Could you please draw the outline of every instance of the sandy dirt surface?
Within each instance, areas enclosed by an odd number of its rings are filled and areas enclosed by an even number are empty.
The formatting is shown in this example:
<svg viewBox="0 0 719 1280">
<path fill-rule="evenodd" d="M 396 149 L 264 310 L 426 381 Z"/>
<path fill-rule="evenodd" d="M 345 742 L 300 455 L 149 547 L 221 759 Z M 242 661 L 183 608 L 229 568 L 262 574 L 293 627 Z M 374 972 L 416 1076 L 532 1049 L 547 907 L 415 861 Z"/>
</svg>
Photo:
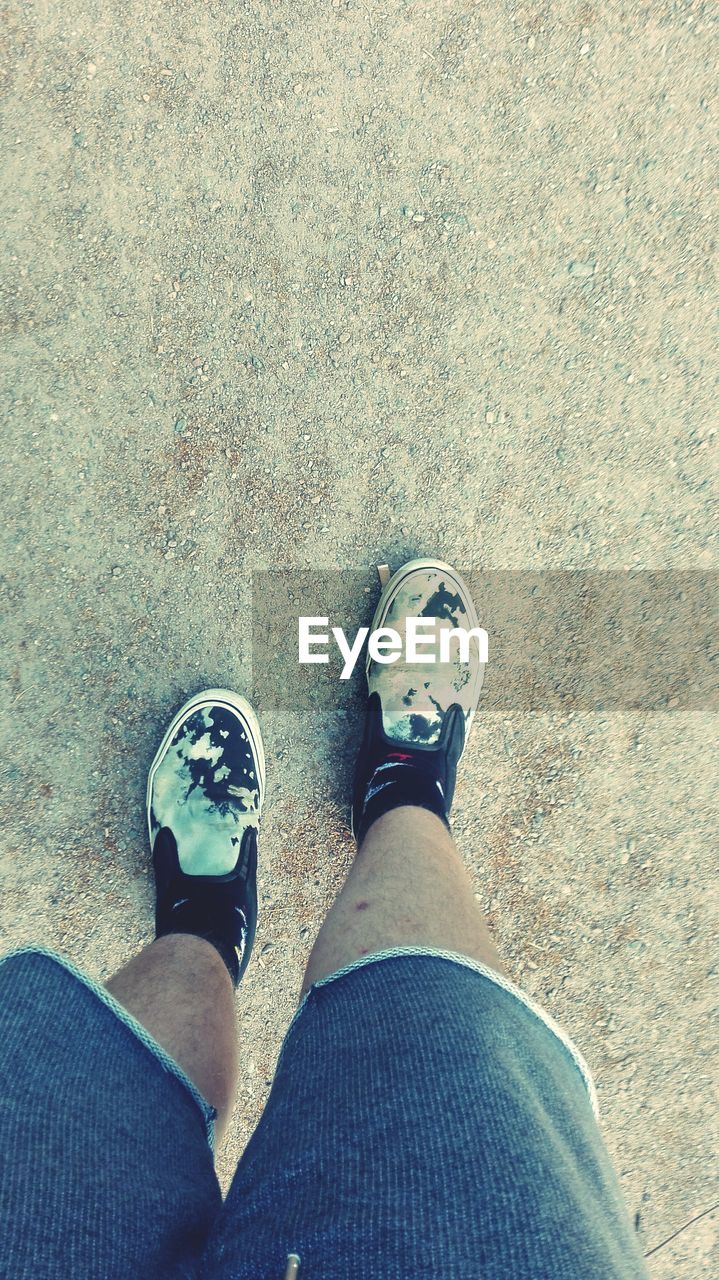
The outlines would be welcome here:
<svg viewBox="0 0 719 1280">
<path fill-rule="evenodd" d="M 377 587 L 373 564 L 435 553 L 465 569 L 716 569 L 716 529 L 710 522 L 710 466 L 715 447 L 716 9 L 699 1 L 500 3 L 284 2 L 9 1 L 4 7 L 2 378 L 3 827 L 0 854 L 2 945 L 40 939 L 104 978 L 151 936 L 151 886 L 143 804 L 146 772 L 167 719 L 188 693 L 211 684 L 250 690 L 253 666 L 274 658 L 252 652 L 252 571 L 277 568 L 366 570 L 368 615 Z M 569 1030 L 595 1071 L 605 1135 L 645 1251 L 717 1202 L 716 1024 L 711 1021 L 716 982 L 716 772 L 710 754 L 716 711 L 678 706 L 664 710 L 480 715 L 456 797 L 456 835 L 512 974 Z M 338 686 L 335 709 L 318 700 L 315 716 L 292 714 L 292 690 L 260 707 L 268 754 L 268 806 L 261 845 L 261 911 L 256 956 L 238 1000 L 244 1062 L 236 1119 L 219 1165 L 225 1182 L 261 1110 L 313 936 L 353 857 L 344 806 L 357 725 L 349 694 Z M 715 1212 L 650 1257 L 652 1280 L 687 1280 L 719 1274 Z"/>
</svg>

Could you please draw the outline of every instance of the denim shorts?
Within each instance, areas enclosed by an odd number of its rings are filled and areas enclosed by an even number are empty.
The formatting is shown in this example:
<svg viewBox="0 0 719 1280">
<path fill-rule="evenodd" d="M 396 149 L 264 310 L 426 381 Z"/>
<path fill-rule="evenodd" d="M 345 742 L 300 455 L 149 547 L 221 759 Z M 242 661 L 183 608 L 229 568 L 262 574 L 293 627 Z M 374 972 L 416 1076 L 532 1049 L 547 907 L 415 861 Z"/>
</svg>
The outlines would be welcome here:
<svg viewBox="0 0 719 1280">
<path fill-rule="evenodd" d="M 511 983 L 464 957 L 411 947 L 370 956 L 312 987 L 287 1032 L 267 1106 L 241 1160 L 224 1204 L 213 1166 L 213 1111 L 173 1060 L 109 994 L 70 964 L 42 948 L 25 948 L 0 962 L 0 1280 L 284 1280 L 288 1254 L 300 1255 L 298 1280 L 476 1280 L 634 1280 L 647 1274 L 599 1132 L 592 1084 L 582 1059 L 557 1026 Z"/>
</svg>

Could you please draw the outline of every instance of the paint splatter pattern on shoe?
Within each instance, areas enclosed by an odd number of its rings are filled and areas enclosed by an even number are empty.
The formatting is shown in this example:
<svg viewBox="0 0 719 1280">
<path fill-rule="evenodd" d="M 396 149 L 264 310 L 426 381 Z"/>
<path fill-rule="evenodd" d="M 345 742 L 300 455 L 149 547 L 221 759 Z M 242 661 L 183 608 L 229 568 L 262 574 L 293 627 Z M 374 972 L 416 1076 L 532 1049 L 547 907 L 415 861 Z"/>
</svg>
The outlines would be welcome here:
<svg viewBox="0 0 719 1280">
<path fill-rule="evenodd" d="M 175 837 L 182 871 L 191 875 L 218 875 L 230 873 L 236 864 L 243 835 L 248 826 L 258 827 L 260 797 L 257 765 L 250 740 L 238 716 L 222 705 L 199 708 L 180 724 L 154 775 L 150 819 L 153 842 L 160 827 L 170 827 Z"/>
<path fill-rule="evenodd" d="M 400 661 L 392 665 L 369 662 L 368 673 L 369 693 L 378 692 L 381 699 L 384 732 L 394 741 L 411 745 L 433 745 L 439 738 L 444 717 L 450 706 L 458 704 L 465 715 L 465 737 L 469 734 L 483 675 L 477 639 L 470 641 L 470 663 L 461 663 L 457 642 L 452 645 L 450 662 L 439 662 L 439 633 L 457 628 L 472 629 L 478 625 L 474 607 L 460 580 L 455 581 L 450 573 L 436 568 L 414 569 L 399 586 L 375 618 L 373 627 L 387 626 L 399 633 L 406 653 L 406 621 L 408 617 L 437 618 L 436 646 L 423 645 L 423 652 L 436 654 L 433 664 Z"/>
</svg>

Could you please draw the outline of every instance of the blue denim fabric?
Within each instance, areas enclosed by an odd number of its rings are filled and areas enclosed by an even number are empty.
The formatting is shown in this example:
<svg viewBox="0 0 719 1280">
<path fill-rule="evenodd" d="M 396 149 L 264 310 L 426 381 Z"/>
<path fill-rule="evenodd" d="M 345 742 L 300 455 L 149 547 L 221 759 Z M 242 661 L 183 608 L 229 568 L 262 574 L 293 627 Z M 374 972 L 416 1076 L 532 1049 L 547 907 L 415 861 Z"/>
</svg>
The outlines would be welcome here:
<svg viewBox="0 0 719 1280">
<path fill-rule="evenodd" d="M 43 952 L 22 951 L 0 962 L 0 1277 L 4 1280 L 131 1280 L 190 1274 L 221 1204 L 209 1138 L 214 1114 L 176 1065 L 103 989 L 98 988 Z"/>
<path fill-rule="evenodd" d="M 0 1279 L 19 1280 L 282 1280 L 289 1252 L 301 1254 L 299 1280 L 405 1280 L 415 1273 L 448 1280 L 633 1280 L 646 1275 L 594 1117 L 581 1059 L 535 1009 L 479 969 L 437 954 L 395 954 L 351 969 L 313 988 L 288 1032 L 266 1110 L 243 1157 L 223 1208 L 208 1143 L 213 1113 L 172 1060 L 100 989 L 47 954 L 24 951 L 0 964 Z"/>
</svg>

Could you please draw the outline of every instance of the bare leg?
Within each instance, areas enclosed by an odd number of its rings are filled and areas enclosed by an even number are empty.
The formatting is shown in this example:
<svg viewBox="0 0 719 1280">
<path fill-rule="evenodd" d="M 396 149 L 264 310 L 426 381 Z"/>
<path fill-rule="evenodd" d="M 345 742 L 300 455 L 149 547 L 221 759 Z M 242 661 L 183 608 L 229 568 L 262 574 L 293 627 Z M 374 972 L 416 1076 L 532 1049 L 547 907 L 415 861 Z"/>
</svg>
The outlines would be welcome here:
<svg viewBox="0 0 719 1280">
<path fill-rule="evenodd" d="M 109 991 L 150 1033 L 182 1068 L 205 1098 L 218 1112 L 217 1131 L 221 1137 L 231 1112 L 237 1077 L 237 1042 L 233 987 L 223 960 L 210 943 L 189 934 L 170 934 L 155 941 L 136 956 L 106 984 Z"/>
<path fill-rule="evenodd" d="M 501 972 L 503 968 L 473 894 L 471 883 L 445 825 L 433 814 L 421 808 L 407 806 L 388 811 L 370 827 L 346 882 L 322 926 L 307 966 L 303 989 L 368 953 L 399 946 L 417 945 L 460 952 Z"/>
<path fill-rule="evenodd" d="M 395 946 L 417 945 L 460 952 L 501 971 L 501 963 L 473 895 L 470 880 L 446 828 L 432 813 L 411 806 L 389 811 L 370 827 L 345 885 L 324 921 L 308 963 L 303 989 L 363 955 Z M 108 989 L 174 1058 L 218 1112 L 218 1135 L 224 1130 L 231 1111 L 237 1077 L 236 1024 L 232 985 L 222 959 L 210 944 L 191 935 L 179 934 L 161 938 L 146 948 L 107 983 Z"/>
</svg>

